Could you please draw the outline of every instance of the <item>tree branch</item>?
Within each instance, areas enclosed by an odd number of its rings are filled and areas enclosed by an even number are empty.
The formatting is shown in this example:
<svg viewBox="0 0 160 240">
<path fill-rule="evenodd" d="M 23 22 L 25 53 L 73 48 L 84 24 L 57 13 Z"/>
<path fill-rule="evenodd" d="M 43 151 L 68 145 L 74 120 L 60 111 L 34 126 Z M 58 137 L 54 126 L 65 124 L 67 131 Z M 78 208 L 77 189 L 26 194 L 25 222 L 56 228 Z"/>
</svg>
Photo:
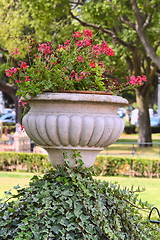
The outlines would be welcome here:
<svg viewBox="0 0 160 240">
<path fill-rule="evenodd" d="M 148 15 L 143 25 L 143 30 L 148 26 L 151 21 L 152 17 L 152 14 Z"/>
<path fill-rule="evenodd" d="M 136 20 L 136 22 L 135 29 L 137 33 L 144 48 L 149 56 L 152 60 L 157 66 L 160 70 L 160 57 L 157 56 L 155 50 L 151 45 L 146 35 L 145 35 L 143 22 L 142 17 L 142 16 L 139 9 L 137 5 L 137 1 L 135 0 L 130 0 L 132 6 L 132 10 L 133 9 Z"/>
<path fill-rule="evenodd" d="M 8 50 L 3 48 L 0 46 L 0 50 L 1 52 L 5 52 L 8 53 Z"/>
<path fill-rule="evenodd" d="M 122 15 L 124 16 L 121 16 L 121 21 L 128 25 L 130 27 L 135 30 L 135 24 L 129 20 L 126 16 Z"/>
</svg>

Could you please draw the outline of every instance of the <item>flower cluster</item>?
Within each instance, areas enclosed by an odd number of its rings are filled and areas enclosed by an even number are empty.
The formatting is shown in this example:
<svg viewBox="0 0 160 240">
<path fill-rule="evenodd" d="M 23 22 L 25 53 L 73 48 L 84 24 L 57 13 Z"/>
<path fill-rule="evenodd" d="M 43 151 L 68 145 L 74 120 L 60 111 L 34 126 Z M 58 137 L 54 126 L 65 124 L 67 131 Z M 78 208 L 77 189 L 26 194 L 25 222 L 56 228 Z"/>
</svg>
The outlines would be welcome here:
<svg viewBox="0 0 160 240">
<path fill-rule="evenodd" d="M 108 63 L 109 63 L 108 58 L 113 57 L 114 53 L 113 49 L 104 41 L 96 40 L 93 35 L 92 31 L 90 29 L 86 29 L 80 32 L 74 32 L 71 39 L 67 39 L 63 44 L 59 44 L 56 48 L 49 42 L 39 44 L 32 40 L 30 42 L 30 46 L 26 48 L 28 55 L 28 61 L 19 61 L 16 66 L 6 70 L 6 75 L 11 78 L 18 87 L 17 93 L 22 95 L 25 99 L 26 95 L 34 96 L 45 91 L 49 91 L 58 92 L 67 90 L 92 91 L 109 91 L 120 90 L 120 85 L 118 85 L 117 80 L 111 77 L 112 70 Z M 127 83 L 127 85 L 140 85 L 146 80 L 145 76 L 139 77 L 132 76 Z M 19 55 L 19 51 L 16 47 L 11 56 L 13 60 L 14 55 Z"/>
<path fill-rule="evenodd" d="M 139 86 L 143 85 L 144 82 L 147 81 L 146 76 L 144 75 L 140 76 L 136 76 L 138 77 L 132 76 L 130 76 L 129 84 L 130 83 L 132 85 L 139 85 Z"/>
</svg>

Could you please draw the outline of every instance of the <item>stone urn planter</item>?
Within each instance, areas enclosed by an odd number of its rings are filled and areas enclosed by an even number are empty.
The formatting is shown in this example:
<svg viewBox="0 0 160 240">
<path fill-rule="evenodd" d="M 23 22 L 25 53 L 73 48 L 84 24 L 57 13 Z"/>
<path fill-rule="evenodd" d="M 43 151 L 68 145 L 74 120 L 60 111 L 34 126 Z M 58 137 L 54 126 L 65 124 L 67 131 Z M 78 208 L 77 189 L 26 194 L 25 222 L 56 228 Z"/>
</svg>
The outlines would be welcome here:
<svg viewBox="0 0 160 240">
<path fill-rule="evenodd" d="M 116 141 L 121 134 L 124 128 L 124 123 L 117 113 L 118 108 L 128 104 L 127 100 L 121 97 L 112 95 L 91 94 L 69 93 L 43 93 L 34 98 L 26 100 L 30 106 L 30 110 L 24 117 L 22 122 L 29 137 L 37 144 L 43 147 L 48 152 L 50 160 L 53 166 L 60 165 L 64 165 L 64 152 L 66 152 L 70 158 L 70 166 L 74 168 L 74 160 L 71 156 L 74 149 L 81 153 L 82 159 L 86 167 L 89 167 L 93 165 L 97 154 L 105 148 Z"/>
</svg>

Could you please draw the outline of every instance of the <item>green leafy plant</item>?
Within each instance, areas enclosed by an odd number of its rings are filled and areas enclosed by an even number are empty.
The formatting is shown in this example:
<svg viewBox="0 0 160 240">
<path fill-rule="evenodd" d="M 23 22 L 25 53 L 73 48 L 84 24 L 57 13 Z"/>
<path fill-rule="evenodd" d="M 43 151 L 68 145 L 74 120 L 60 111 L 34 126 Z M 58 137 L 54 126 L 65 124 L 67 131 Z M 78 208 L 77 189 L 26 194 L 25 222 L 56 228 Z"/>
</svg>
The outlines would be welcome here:
<svg viewBox="0 0 160 240">
<path fill-rule="evenodd" d="M 110 65 L 108 57 L 114 56 L 114 52 L 105 41 L 101 41 L 95 38 L 95 37 L 90 29 L 86 29 L 80 32 L 74 32 L 71 39 L 67 39 L 64 43 L 56 47 L 50 42 L 39 44 L 31 39 L 29 42 L 30 46 L 27 46 L 28 58 L 28 62 L 20 61 L 16 61 L 15 56 L 19 56 L 19 51 L 16 47 L 9 58 L 13 63 L 17 62 L 17 66 L 14 66 L 6 70 L 6 75 L 11 78 L 18 87 L 17 93 L 25 98 L 28 95 L 32 97 L 44 91 L 60 92 L 65 90 L 96 91 L 104 91 L 108 92 L 113 91 L 120 91 L 125 88 L 131 87 L 137 85 L 142 85 L 145 80 L 146 82 L 146 76 L 131 76 L 128 81 L 124 78 L 120 84 L 117 79 L 118 78 L 112 77 L 113 70 Z"/>
<path fill-rule="evenodd" d="M 95 162 L 93 168 L 95 175 L 108 176 L 129 175 L 134 176 L 149 177 L 147 178 L 157 177 L 157 179 L 160 175 L 160 161 L 155 159 L 136 158 L 124 157 L 117 157 L 105 155 L 98 155 Z M 43 154 L 31 153 L 6 152 L 5 152 L 0 152 L 0 171 L 6 171 L 10 170 L 15 171 L 24 170 L 28 172 L 42 172 L 44 173 L 46 169 L 50 169 L 52 167 L 47 155 Z"/>
<path fill-rule="evenodd" d="M 143 240 L 159 240 L 160 234 L 156 228 L 152 228 L 148 221 L 143 219 L 138 209 L 149 210 L 148 204 L 138 200 L 136 191 L 132 189 L 121 189 L 120 186 L 111 183 L 98 181 L 92 178 L 92 172 L 84 166 L 81 159 L 76 154 L 77 164 L 75 168 L 71 169 L 67 160 L 64 168 L 60 167 L 56 170 L 51 170 L 42 177 L 34 176 L 31 180 L 28 187 L 20 189 L 17 185 L 17 195 L 12 195 L 10 191 L 8 192 L 9 198 L 0 204 L 0 240 L 28 240 L 32 239 L 37 240 L 74 240 L 78 239 L 93 240 L 128 240 L 132 239 Z M 141 191 L 137 188 L 137 192 Z"/>
<path fill-rule="evenodd" d="M 155 159 L 151 159 L 128 157 L 121 157 L 115 156 L 117 157 L 104 155 L 98 155 L 96 159 L 95 163 L 93 167 L 95 174 L 99 175 L 100 174 L 103 176 L 111 176 L 126 175 L 146 177 L 152 178 L 153 177 L 159 177 L 160 175 L 160 161 Z"/>
<path fill-rule="evenodd" d="M 24 170 L 28 172 L 43 172 L 47 169 L 49 169 L 51 168 L 51 164 L 49 160 L 48 161 L 48 156 L 44 154 L 31 153 L 13 152 L 1 152 L 0 155 L 0 171 L 12 170 L 13 171 Z"/>
</svg>

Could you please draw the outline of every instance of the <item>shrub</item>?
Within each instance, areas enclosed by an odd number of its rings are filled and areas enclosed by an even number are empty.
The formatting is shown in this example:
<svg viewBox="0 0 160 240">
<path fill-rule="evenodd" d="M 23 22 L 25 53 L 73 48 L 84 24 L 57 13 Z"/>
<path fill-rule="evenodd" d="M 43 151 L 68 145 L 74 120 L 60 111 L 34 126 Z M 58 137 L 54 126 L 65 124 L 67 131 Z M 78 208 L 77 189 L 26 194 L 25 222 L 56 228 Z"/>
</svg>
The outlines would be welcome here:
<svg viewBox="0 0 160 240">
<path fill-rule="evenodd" d="M 112 156 L 102 155 L 98 155 L 95 162 L 94 167 L 95 174 L 100 175 L 116 176 L 117 175 L 128 175 L 137 176 L 150 177 L 154 176 L 156 177 L 160 177 L 160 161 L 158 160 L 143 159 L 127 157 Z"/>
<path fill-rule="evenodd" d="M 133 239 L 142 240 L 156 240 L 160 239 L 160 234 L 154 225 L 154 230 L 148 220 L 143 220 L 142 216 L 139 212 L 139 209 L 148 209 L 148 204 L 138 200 L 137 195 L 133 189 L 121 189 L 119 185 L 112 184 L 107 182 L 101 182 L 93 179 L 90 171 L 83 166 L 79 159 L 78 164 L 74 169 L 69 168 L 67 161 L 65 166 L 56 170 L 51 170 L 42 177 L 35 176 L 31 179 L 29 187 L 21 189 L 17 189 L 17 194 L 9 196 L 10 201 L 1 202 L 0 221 L 0 240 L 47 240 L 77 240 L 129 240 Z M 137 192 L 141 191 L 138 188 Z"/>
<path fill-rule="evenodd" d="M 93 168 L 96 175 L 108 176 L 129 175 L 135 176 L 152 177 L 160 177 L 160 160 L 140 159 L 125 157 L 114 156 L 104 155 L 98 155 Z M 43 172 L 47 169 L 51 169 L 51 164 L 49 160 L 47 155 L 34 153 L 26 153 L 6 152 L 0 152 L 0 170 L 3 171 L 9 170 L 12 171 L 24 170 L 28 172 Z"/>
<path fill-rule="evenodd" d="M 43 154 L 31 153 L 26 153 L 8 152 L 0 152 L 0 170 L 14 170 L 23 169 L 29 172 L 44 172 L 45 170 L 46 169 L 51 168 L 51 165 L 48 159 L 48 156 Z"/>
</svg>

